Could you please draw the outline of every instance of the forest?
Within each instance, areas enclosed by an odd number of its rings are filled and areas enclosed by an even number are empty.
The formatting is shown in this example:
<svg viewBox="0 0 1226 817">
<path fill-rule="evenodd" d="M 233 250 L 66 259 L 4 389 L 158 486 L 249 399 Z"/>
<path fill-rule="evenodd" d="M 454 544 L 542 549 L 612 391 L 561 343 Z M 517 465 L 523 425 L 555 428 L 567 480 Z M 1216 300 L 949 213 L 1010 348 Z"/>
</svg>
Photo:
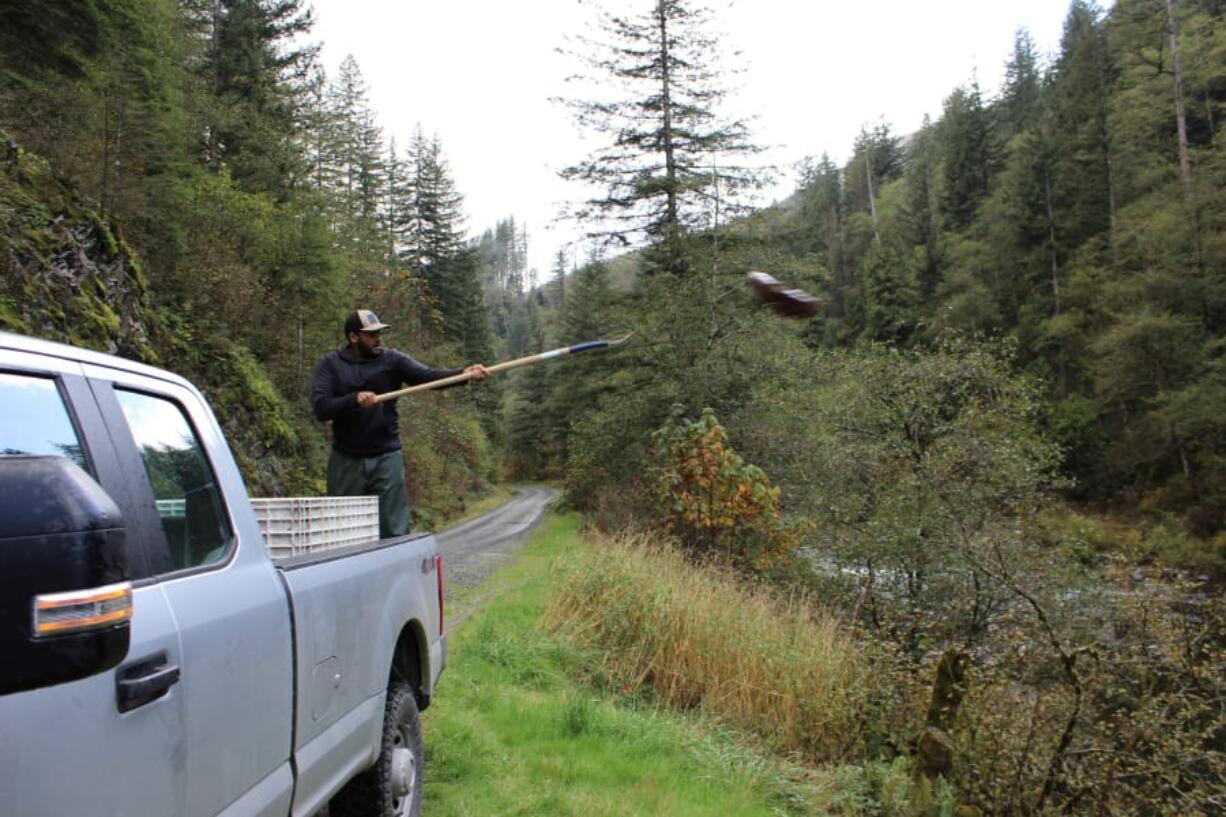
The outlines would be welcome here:
<svg viewBox="0 0 1226 817">
<path fill-rule="evenodd" d="M 352 307 L 374 305 L 414 355 L 437 366 L 494 361 L 633 331 L 633 341 L 614 352 L 565 359 L 401 407 L 414 526 L 440 527 L 498 482 L 554 481 L 593 530 L 658 536 L 695 564 L 717 563 L 752 585 L 805 596 L 836 615 L 881 665 L 875 701 L 847 726 L 839 758 L 911 757 L 929 780 L 897 814 L 1216 814 L 1226 807 L 1226 640 L 1221 593 L 1226 566 L 1226 201 L 1226 4 L 1218 0 L 1119 0 L 1108 9 L 1074 0 L 1050 57 L 1019 29 L 997 94 L 984 94 L 972 71 L 917 132 L 898 133 L 886 117 L 864 126 L 842 163 L 816 155 L 796 169 L 793 195 L 765 208 L 752 195 L 768 178 L 749 122 L 728 117 L 716 12 L 697 0 L 640 0 L 632 13 L 598 13 L 571 46 L 605 96 L 562 100 L 599 147 L 562 173 L 596 191 L 568 208 L 589 240 L 557 251 L 552 270 L 529 269 L 527 234 L 515 215 L 470 231 L 442 141 L 423 124 L 401 144 L 381 129 L 356 58 L 325 75 L 304 0 L 0 0 L 0 329 L 79 344 L 172 368 L 201 385 L 216 408 L 253 494 L 321 493 L 328 430 L 311 419 L 306 392 L 315 361 L 341 342 L 340 322 Z M 822 301 L 813 319 L 787 322 L 757 303 L 744 278 L 761 269 Z M 934 671 L 959 690 L 925 713 Z"/>
</svg>

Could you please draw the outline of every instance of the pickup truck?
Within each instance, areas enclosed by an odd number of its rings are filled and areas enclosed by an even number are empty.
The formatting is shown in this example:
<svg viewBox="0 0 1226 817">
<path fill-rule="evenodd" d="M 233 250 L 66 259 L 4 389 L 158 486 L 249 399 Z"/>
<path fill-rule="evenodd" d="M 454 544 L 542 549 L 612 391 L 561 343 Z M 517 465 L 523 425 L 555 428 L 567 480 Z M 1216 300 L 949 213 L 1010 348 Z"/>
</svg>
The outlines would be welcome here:
<svg viewBox="0 0 1226 817">
<path fill-rule="evenodd" d="M 431 534 L 416 534 L 275 561 L 270 559 L 238 469 L 212 411 L 196 387 L 172 373 L 111 356 L 0 332 L 0 813 L 8 817 L 81 815 L 131 817 L 274 815 L 415 815 L 420 812 L 423 754 L 418 712 L 428 707 L 445 660 L 441 561 Z"/>
</svg>

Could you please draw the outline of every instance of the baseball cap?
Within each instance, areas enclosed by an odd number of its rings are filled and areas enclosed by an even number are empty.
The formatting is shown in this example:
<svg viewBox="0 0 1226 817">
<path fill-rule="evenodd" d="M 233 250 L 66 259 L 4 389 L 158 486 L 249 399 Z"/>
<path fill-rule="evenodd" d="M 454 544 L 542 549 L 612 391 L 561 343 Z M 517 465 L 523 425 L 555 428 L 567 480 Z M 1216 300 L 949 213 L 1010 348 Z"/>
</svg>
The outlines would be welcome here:
<svg viewBox="0 0 1226 817">
<path fill-rule="evenodd" d="M 345 333 L 354 332 L 378 332 L 391 327 L 387 324 L 382 323 L 374 312 L 364 309 L 357 309 L 348 316 L 344 325 Z"/>
</svg>

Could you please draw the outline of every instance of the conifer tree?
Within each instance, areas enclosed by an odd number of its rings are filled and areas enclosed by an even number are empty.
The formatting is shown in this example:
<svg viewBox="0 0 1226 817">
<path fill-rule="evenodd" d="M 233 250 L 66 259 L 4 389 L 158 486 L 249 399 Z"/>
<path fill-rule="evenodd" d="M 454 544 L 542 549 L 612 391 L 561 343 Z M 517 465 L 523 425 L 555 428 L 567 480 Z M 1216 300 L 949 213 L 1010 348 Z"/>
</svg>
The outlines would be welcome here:
<svg viewBox="0 0 1226 817">
<path fill-rule="evenodd" d="M 560 249 L 556 252 L 553 270 L 552 291 L 550 299 L 561 322 L 565 324 L 566 316 L 566 290 L 567 260 L 565 251 Z"/>
<path fill-rule="evenodd" d="M 940 135 L 944 160 L 944 199 L 941 207 L 951 227 L 958 229 L 968 227 L 973 220 L 978 206 L 988 195 L 991 179 L 998 166 L 998 154 L 991 113 L 983 103 L 977 80 L 967 86 L 959 87 L 946 99 L 940 129 Z"/>
<path fill-rule="evenodd" d="M 892 243 L 877 242 L 870 249 L 864 265 L 865 332 L 871 339 L 898 345 L 906 344 L 914 332 L 919 319 L 920 297 L 919 284 L 906 256 Z"/>
<path fill-rule="evenodd" d="M 907 194 L 903 214 L 905 232 L 904 241 L 916 249 L 921 257 L 915 269 L 922 296 L 931 300 L 941 279 L 941 265 L 939 245 L 939 214 L 937 180 L 939 158 L 937 154 L 935 129 L 926 115 L 922 127 L 913 137 L 907 151 L 907 166 L 905 181 Z"/>
<path fill-rule="evenodd" d="M 843 174 L 826 153 L 815 165 L 810 158 L 802 162 L 798 184 L 802 230 L 797 249 L 802 252 L 827 252 L 826 265 L 833 270 L 838 267 L 835 251 L 842 228 L 844 213 Z"/>
<path fill-rule="evenodd" d="M 1013 52 L 1005 67 L 1005 77 L 1000 100 L 1002 134 L 1006 140 L 1020 133 L 1032 124 L 1037 111 L 1042 83 L 1039 59 L 1032 39 L 1027 29 L 1021 28 L 1015 32 Z"/>
<path fill-rule="evenodd" d="M 224 167 L 245 190 L 286 196 L 304 161 L 296 136 L 318 46 L 301 44 L 313 25 L 313 12 L 299 0 L 183 0 L 182 7 L 198 50 L 192 65 L 206 93 L 204 147 L 209 168 L 218 173 Z"/>
<path fill-rule="evenodd" d="M 337 125 L 332 108 L 328 103 L 329 85 L 326 72 L 321 64 L 316 63 L 312 67 L 304 86 L 302 116 L 303 125 L 302 144 L 306 167 L 303 180 L 305 185 L 317 191 L 336 190 L 335 173 L 337 148 L 336 143 Z"/>
<path fill-rule="evenodd" d="M 843 245 L 845 198 L 843 191 L 843 173 L 826 153 L 816 163 L 809 157 L 801 162 L 796 197 L 799 203 L 797 225 L 794 235 L 788 237 L 796 252 L 813 254 L 824 268 L 826 274 L 821 286 L 828 306 L 806 329 L 807 341 L 815 345 L 835 345 L 841 333 L 839 329 L 847 315 L 846 288 L 850 283 Z"/>
<path fill-rule="evenodd" d="M 379 199 L 379 208 L 378 219 L 381 230 L 386 237 L 389 261 L 396 257 L 396 225 L 400 217 L 399 208 L 403 206 L 406 186 L 404 163 L 395 139 L 389 140 L 384 163 L 383 186 Z"/>
<path fill-rule="evenodd" d="M 332 138 L 331 172 L 332 190 L 339 199 L 346 216 L 372 220 L 377 216 L 384 187 L 383 176 L 383 137 L 370 106 L 367 87 L 356 59 L 349 54 L 340 64 L 336 80 L 328 88 L 327 101 Z"/>
<path fill-rule="evenodd" d="M 521 372 L 516 380 L 515 397 L 516 410 L 511 416 L 507 430 L 507 447 L 511 469 L 516 476 L 538 478 L 545 476 L 554 451 L 553 425 L 554 417 L 549 403 L 553 371 L 548 366 L 532 366 Z M 545 351 L 545 339 L 539 308 L 534 299 L 529 297 L 522 300 L 513 318 L 508 340 L 511 357 L 517 357 Z"/>
<path fill-rule="evenodd" d="M 581 356 L 563 358 L 554 368 L 552 393 L 549 405 L 553 434 L 560 456 L 564 461 L 569 455 L 571 429 L 580 419 L 590 413 L 602 395 L 614 391 L 613 376 L 620 364 L 611 356 Z M 602 259 L 595 258 L 575 271 L 566 295 L 566 306 L 560 322 L 559 343 L 566 345 L 607 336 L 613 322 L 616 297 L 610 287 L 608 267 Z"/>
<path fill-rule="evenodd" d="M 853 156 L 846 169 L 848 208 L 853 211 L 868 212 L 871 216 L 875 238 L 880 241 L 877 196 L 884 183 L 901 176 L 903 168 L 903 152 L 900 138 L 892 134 L 888 124 L 882 122 L 870 129 L 866 126 L 862 128 L 854 143 Z"/>
<path fill-rule="evenodd" d="M 1112 228 L 1116 209 L 1111 168 L 1111 148 L 1108 127 L 1108 110 L 1113 70 L 1098 9 L 1083 0 L 1074 0 L 1066 19 L 1059 56 L 1054 66 L 1050 108 L 1052 132 L 1055 139 L 1056 166 L 1052 178 L 1052 197 L 1055 204 L 1055 219 L 1063 228 L 1065 250 Z"/>
<path fill-rule="evenodd" d="M 410 143 L 405 157 L 404 184 L 394 208 L 393 224 L 399 258 L 410 274 L 421 279 L 438 312 L 445 339 L 458 343 L 462 351 L 473 358 L 489 359 L 492 341 L 483 305 L 483 294 L 479 273 L 481 262 L 479 248 L 464 241 L 463 200 L 454 183 L 438 137 L 427 138 L 419 125 Z"/>
<path fill-rule="evenodd" d="M 561 173 L 564 178 L 585 182 L 601 192 L 577 204 L 570 213 L 588 225 L 588 236 L 623 245 L 634 245 L 645 240 L 658 246 L 652 267 L 672 273 L 684 273 L 688 267 L 679 242 L 687 231 L 711 224 L 712 196 L 718 196 L 725 216 L 738 211 L 739 194 L 756 185 L 761 175 L 744 163 L 758 150 L 750 140 L 748 126 L 743 120 L 721 118 L 719 107 L 726 96 L 717 67 L 721 62 L 719 38 L 710 32 L 711 13 L 696 0 L 654 0 L 640 12 L 622 15 L 600 10 L 598 35 L 577 37 L 575 55 L 590 69 L 594 88 L 625 87 L 625 95 L 566 100 L 581 127 L 603 134 L 608 143 Z"/>
</svg>

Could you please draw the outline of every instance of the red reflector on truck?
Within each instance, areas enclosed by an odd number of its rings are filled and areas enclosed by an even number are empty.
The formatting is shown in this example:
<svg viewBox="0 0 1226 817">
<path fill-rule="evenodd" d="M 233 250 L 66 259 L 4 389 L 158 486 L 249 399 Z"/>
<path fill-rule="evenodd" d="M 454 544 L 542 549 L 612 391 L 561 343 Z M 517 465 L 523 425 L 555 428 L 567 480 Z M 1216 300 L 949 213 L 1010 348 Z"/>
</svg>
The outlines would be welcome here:
<svg viewBox="0 0 1226 817">
<path fill-rule="evenodd" d="M 443 558 L 441 554 L 435 555 L 435 563 L 437 579 L 439 617 L 439 634 L 441 637 L 444 633 L 444 595 L 443 572 Z"/>
</svg>

